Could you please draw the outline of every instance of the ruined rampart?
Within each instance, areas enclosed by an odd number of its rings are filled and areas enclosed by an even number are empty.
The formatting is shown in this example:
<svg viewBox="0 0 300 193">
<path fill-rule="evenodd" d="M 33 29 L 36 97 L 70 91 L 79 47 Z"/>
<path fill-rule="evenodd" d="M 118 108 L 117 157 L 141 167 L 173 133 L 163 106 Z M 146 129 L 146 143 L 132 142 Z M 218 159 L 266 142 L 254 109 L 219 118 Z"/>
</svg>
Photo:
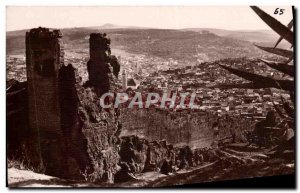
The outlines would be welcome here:
<svg viewBox="0 0 300 193">
<path fill-rule="evenodd" d="M 165 139 L 169 143 L 176 145 L 189 145 L 193 148 L 208 147 L 211 145 L 214 135 L 212 127 L 214 123 L 218 123 L 219 129 L 219 136 L 220 138 L 232 135 L 233 131 L 237 137 L 241 139 L 243 131 L 254 129 L 254 121 L 240 116 L 236 117 L 230 116 L 223 116 L 219 117 L 217 114 L 210 112 L 205 112 L 201 111 L 197 112 L 187 110 L 180 112 L 173 112 L 171 111 L 153 108 L 147 109 L 127 109 L 123 108 L 121 112 L 122 132 L 122 136 L 131 135 L 136 135 L 151 140 L 160 140 Z"/>
</svg>

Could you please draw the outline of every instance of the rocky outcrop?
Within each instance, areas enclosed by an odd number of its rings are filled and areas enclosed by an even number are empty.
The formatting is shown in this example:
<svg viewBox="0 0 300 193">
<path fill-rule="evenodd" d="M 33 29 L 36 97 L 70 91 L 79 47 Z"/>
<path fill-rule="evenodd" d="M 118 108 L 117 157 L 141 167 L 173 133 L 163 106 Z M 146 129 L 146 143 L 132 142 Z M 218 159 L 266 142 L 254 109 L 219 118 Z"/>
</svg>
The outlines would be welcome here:
<svg viewBox="0 0 300 193">
<path fill-rule="evenodd" d="M 180 147 L 175 147 L 171 144 L 167 144 L 166 140 L 157 141 L 153 141 L 149 142 L 148 140 L 140 138 L 136 136 L 127 136 L 121 138 L 120 158 L 120 162 L 121 170 L 118 171 L 115 176 L 115 182 L 123 182 L 135 179 L 135 175 L 139 173 L 149 172 L 153 171 L 160 172 L 163 174 L 168 175 L 182 169 L 188 169 L 196 166 L 201 165 L 205 162 L 211 162 L 219 159 L 218 155 L 217 155 L 212 148 L 201 148 L 193 150 L 188 146 Z"/>
<path fill-rule="evenodd" d="M 118 136 L 115 134 L 118 129 L 118 119 L 115 113 L 114 109 L 106 110 L 99 108 L 98 103 L 99 98 L 92 88 L 86 88 L 88 89 L 82 87 L 78 93 L 80 102 L 78 111 L 82 126 L 81 130 L 87 143 L 87 152 L 91 163 L 90 167 L 87 167 L 86 170 L 87 179 L 91 181 L 108 182 L 113 182 L 113 177 L 118 169 L 118 165 L 119 157 L 117 149 L 119 141 Z"/>
</svg>

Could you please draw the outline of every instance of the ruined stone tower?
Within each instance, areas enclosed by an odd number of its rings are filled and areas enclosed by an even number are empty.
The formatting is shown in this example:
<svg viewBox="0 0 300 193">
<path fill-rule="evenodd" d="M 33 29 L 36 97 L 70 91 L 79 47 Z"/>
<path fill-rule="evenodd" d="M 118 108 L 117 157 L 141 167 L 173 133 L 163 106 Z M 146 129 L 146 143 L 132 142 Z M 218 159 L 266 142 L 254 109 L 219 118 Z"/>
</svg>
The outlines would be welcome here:
<svg viewBox="0 0 300 193">
<path fill-rule="evenodd" d="M 106 34 L 96 33 L 92 33 L 89 40 L 90 46 L 90 60 L 89 60 L 87 65 L 89 76 L 89 84 L 97 89 L 99 95 L 101 95 L 109 90 L 109 86 L 110 86 L 109 82 L 108 73 L 110 73 L 110 70 L 108 65 L 110 53 L 110 41 L 106 36 Z"/>
<path fill-rule="evenodd" d="M 80 107 L 84 112 L 88 111 L 90 112 L 88 116 L 83 118 L 84 126 L 82 131 L 86 138 L 88 138 L 87 146 L 89 150 L 89 157 L 92 162 L 91 167 L 94 171 L 89 175 L 92 181 L 99 181 L 113 183 L 115 174 L 118 170 L 119 157 L 118 152 L 118 145 L 120 141 L 119 137 L 120 131 L 120 124 L 118 118 L 118 109 L 110 108 L 104 109 L 94 105 L 91 106 L 89 101 L 98 101 L 101 95 L 107 92 L 116 92 L 115 78 L 119 71 L 119 64 L 115 56 L 111 56 L 110 49 L 110 39 L 106 38 L 106 34 L 96 33 L 92 33 L 89 40 L 90 44 L 90 59 L 87 64 L 87 68 L 89 76 L 87 84 L 91 89 L 86 89 L 79 92 L 78 93 L 82 105 Z M 114 71 L 116 75 L 112 75 Z M 88 109 L 85 107 L 90 106 Z M 87 101 L 89 104 L 85 104 Z"/>
<path fill-rule="evenodd" d="M 26 62 L 29 92 L 29 99 L 30 113 L 29 121 L 30 127 L 39 127 L 46 131 L 60 130 L 60 111 L 58 101 L 58 72 L 63 63 L 63 51 L 61 48 L 61 35 L 59 30 L 50 31 L 45 28 L 35 28 L 26 33 Z"/>
<path fill-rule="evenodd" d="M 63 147 L 61 144 L 61 139 L 62 135 L 61 130 L 61 121 L 59 99 L 59 93 L 58 76 L 60 67 L 63 65 L 63 61 L 64 55 L 61 40 L 61 34 L 59 30 L 54 30 L 52 31 L 46 28 L 39 27 L 31 30 L 26 33 L 26 61 L 28 85 L 28 107 L 29 127 L 35 135 L 36 149 L 38 155 L 41 161 L 40 163 L 44 169 L 46 173 L 60 177 L 63 159 L 61 155 L 63 154 Z"/>
<path fill-rule="evenodd" d="M 28 111 L 29 127 L 33 132 L 31 141 L 34 145 L 28 150 L 36 154 L 34 158 L 40 165 L 42 172 L 49 175 L 67 178 L 85 178 L 91 181 L 106 182 L 112 183 L 114 179 L 114 175 L 118 169 L 119 156 L 117 146 L 119 142 L 119 131 L 117 110 L 112 108 L 104 110 L 98 107 L 99 96 L 103 93 L 108 92 L 110 88 L 114 89 L 112 70 L 110 64 L 110 54 L 109 39 L 103 34 L 91 34 L 90 43 L 90 53 L 91 57 L 88 63 L 88 71 L 89 75 L 88 88 L 83 86 L 77 81 L 78 77 L 76 71 L 72 64 L 64 65 L 63 56 L 63 51 L 60 32 L 57 29 L 52 31 L 46 28 L 35 28 L 26 33 L 26 59 L 28 83 Z M 114 65 L 118 67 L 117 60 Z"/>
</svg>

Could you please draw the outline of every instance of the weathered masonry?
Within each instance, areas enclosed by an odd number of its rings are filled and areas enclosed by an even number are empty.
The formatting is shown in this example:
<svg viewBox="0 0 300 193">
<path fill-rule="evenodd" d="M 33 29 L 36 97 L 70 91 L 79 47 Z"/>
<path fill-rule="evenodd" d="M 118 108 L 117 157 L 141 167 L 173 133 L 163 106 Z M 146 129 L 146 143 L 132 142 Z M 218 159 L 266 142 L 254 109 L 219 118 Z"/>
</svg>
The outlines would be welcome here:
<svg viewBox="0 0 300 193">
<path fill-rule="evenodd" d="M 110 55 L 110 40 L 103 34 L 91 34 L 90 39 L 90 59 L 87 65 L 89 75 L 89 79 L 87 83 L 83 84 L 77 76 L 76 69 L 70 64 L 64 65 L 64 53 L 62 40 L 62 36 L 59 30 L 50 30 L 46 28 L 35 28 L 26 33 L 26 52 L 28 103 L 28 127 L 32 134 L 29 137 L 31 144 L 28 148 L 32 156 L 30 161 L 35 166 L 39 165 L 40 170 L 50 175 L 68 178 L 85 178 L 86 180 L 104 182 L 113 182 L 119 160 L 117 148 L 118 138 L 120 128 L 118 125 L 118 117 L 114 108 L 106 111 L 98 107 L 97 102 L 101 94 L 108 91 L 111 87 L 113 69 L 110 68 L 116 63 Z"/>
<path fill-rule="evenodd" d="M 92 33 L 90 36 L 89 42 L 90 48 L 90 59 L 87 64 L 87 67 L 89 75 L 89 84 L 95 88 L 97 89 L 98 93 L 100 96 L 104 93 L 108 91 L 110 87 L 109 81 L 108 74 L 110 70 L 108 65 L 107 65 L 110 59 L 109 57 L 110 53 L 110 40 L 106 38 L 103 34 L 97 33 Z"/>
<path fill-rule="evenodd" d="M 26 33 L 26 58 L 28 85 L 29 106 L 31 107 L 29 113 L 29 124 L 31 128 L 39 128 L 44 131 L 52 133 L 60 131 L 60 112 L 58 96 L 58 76 L 60 67 L 63 65 L 63 52 L 61 40 L 61 35 L 58 30 L 50 31 L 44 28 L 38 28 Z"/>
<path fill-rule="evenodd" d="M 41 159 L 41 167 L 45 168 L 45 172 L 54 175 L 64 175 L 61 170 L 65 159 L 63 158 L 64 150 L 62 143 L 61 120 L 59 97 L 59 86 L 58 82 L 59 70 L 63 64 L 63 57 L 64 57 L 61 39 L 62 37 L 59 30 L 55 30 L 51 31 L 45 28 L 35 28 L 26 33 L 26 61 L 28 90 L 28 107 L 29 128 L 34 132 L 36 139 L 36 150 Z"/>
</svg>

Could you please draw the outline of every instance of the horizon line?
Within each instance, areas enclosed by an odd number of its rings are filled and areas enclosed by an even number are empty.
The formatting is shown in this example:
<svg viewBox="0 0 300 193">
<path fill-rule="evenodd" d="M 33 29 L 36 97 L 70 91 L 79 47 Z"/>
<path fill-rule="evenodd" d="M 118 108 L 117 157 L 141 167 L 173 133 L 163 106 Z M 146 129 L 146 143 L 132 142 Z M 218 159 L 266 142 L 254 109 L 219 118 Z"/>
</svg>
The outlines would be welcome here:
<svg viewBox="0 0 300 193">
<path fill-rule="evenodd" d="M 107 23 L 97 26 L 83 26 L 65 27 L 60 28 L 54 27 L 46 27 L 41 25 L 36 27 L 27 28 L 10 30 L 6 30 L 6 32 L 12 32 L 28 30 L 36 28 L 41 27 L 52 29 L 64 29 L 83 28 L 97 28 L 101 29 L 101 27 L 109 24 L 114 26 L 116 27 L 105 27 L 102 29 L 133 29 L 137 28 L 142 29 L 151 29 L 170 30 L 175 30 L 194 29 L 212 29 L 219 30 L 234 31 L 247 32 L 266 31 L 273 31 L 270 29 L 233 29 L 220 28 L 204 27 L 193 27 L 175 28 L 162 28 L 156 27 L 138 26 L 130 26 Z"/>
</svg>

